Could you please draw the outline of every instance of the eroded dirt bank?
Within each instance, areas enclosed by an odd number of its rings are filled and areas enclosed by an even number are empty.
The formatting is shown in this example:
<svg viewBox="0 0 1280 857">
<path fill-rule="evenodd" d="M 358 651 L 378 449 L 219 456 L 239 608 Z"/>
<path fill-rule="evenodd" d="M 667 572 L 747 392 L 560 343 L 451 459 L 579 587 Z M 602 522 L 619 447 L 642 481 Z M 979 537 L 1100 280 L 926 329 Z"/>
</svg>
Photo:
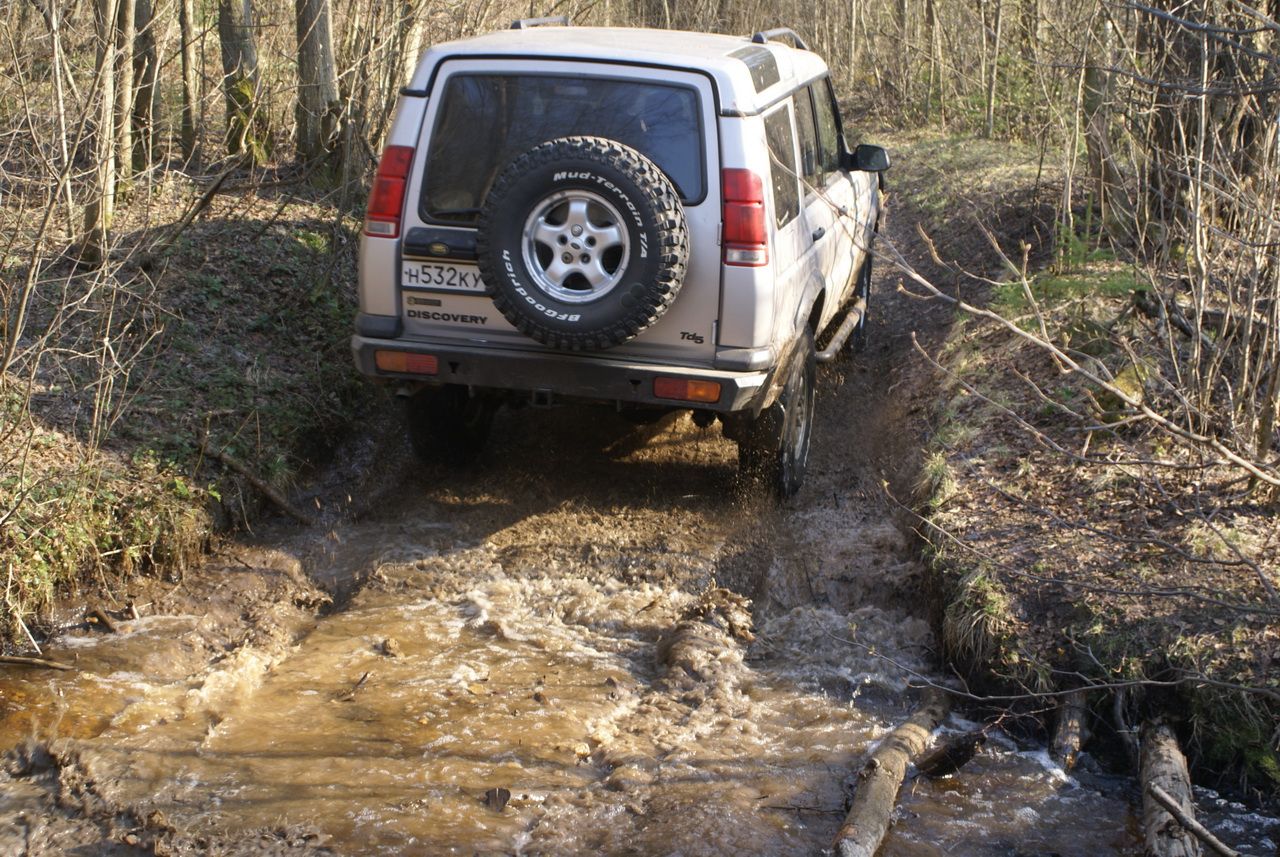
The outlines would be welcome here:
<svg viewBox="0 0 1280 857">
<path fill-rule="evenodd" d="M 828 847 L 843 813 L 846 782 L 868 748 L 911 708 L 913 677 L 941 680 L 921 592 L 923 571 L 910 519 L 896 503 L 910 495 L 935 383 L 910 341 L 938 342 L 950 316 L 895 294 L 896 274 L 879 267 L 870 350 L 860 358 L 822 370 L 811 477 L 797 499 L 780 509 L 737 486 L 734 445 L 682 418 L 639 429 L 599 410 L 524 411 L 500 415 L 488 457 L 470 474 L 417 466 L 391 426 L 371 431 L 342 456 L 351 470 L 328 475 L 315 497 L 330 523 L 303 532 L 283 529 L 228 546 L 209 568 L 159 592 L 120 635 L 70 633 L 51 654 L 80 668 L 67 674 L 3 673 L 3 746 L 24 745 L 9 759 L 0 792 L 0 849 L 10 854 L 112 853 L 811 854 Z M 1085 773 L 1069 778 L 1039 751 L 997 734 L 960 778 L 910 785 L 884 854 L 1137 853 L 1124 783 Z M 921 268 L 928 262 L 902 211 L 888 222 L 888 237 Z"/>
</svg>

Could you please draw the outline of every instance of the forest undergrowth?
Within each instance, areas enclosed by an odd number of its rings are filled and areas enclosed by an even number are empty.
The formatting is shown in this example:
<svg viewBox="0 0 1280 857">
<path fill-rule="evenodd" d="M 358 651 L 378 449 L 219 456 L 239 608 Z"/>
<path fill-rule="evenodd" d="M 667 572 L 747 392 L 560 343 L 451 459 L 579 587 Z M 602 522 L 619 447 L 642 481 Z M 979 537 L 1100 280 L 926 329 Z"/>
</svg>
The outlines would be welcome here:
<svg viewBox="0 0 1280 857">
<path fill-rule="evenodd" d="M 1276 491 L 1235 468 L 1175 439 L 1135 413 L 1134 401 L 1157 407 L 1177 389 L 1177 352 L 1169 353 L 1158 301 L 1158 275 L 1109 242 L 1096 221 L 1077 216 L 1080 232 L 1057 241 L 1054 196 L 1062 190 L 1062 170 L 1043 166 L 1032 147 L 992 147 L 931 132 L 915 132 L 900 144 L 916 157 L 896 175 L 895 217 L 916 217 L 938 260 L 968 277 L 946 300 L 959 305 L 950 336 L 935 354 L 916 347 L 944 378 L 914 498 L 934 575 L 931 596 L 945 656 L 973 693 L 1050 725 L 1064 691 L 1084 690 L 1096 744 L 1120 758 L 1136 753 L 1137 726 L 1156 715 L 1173 719 L 1204 782 L 1272 801 L 1280 784 L 1276 726 L 1280 719 L 1280 631 L 1275 593 L 1280 562 Z M 966 260 L 982 257 L 974 241 L 1003 253 L 1004 266 L 988 271 L 972 271 Z M 926 301 L 943 299 L 905 275 L 898 286 Z M 1055 348 L 1107 383 L 1101 387 L 1067 365 Z M 938 188 L 954 189 L 944 206 Z"/>
<path fill-rule="evenodd" d="M 6 571 L 5 618 L 8 633 L 22 644 L 60 588 L 63 596 L 88 588 L 82 598 L 115 609 L 129 577 L 142 573 L 177 580 L 221 530 L 251 528 L 264 509 L 264 489 L 287 497 L 301 473 L 317 465 L 354 426 L 357 409 L 372 395 L 351 370 L 347 342 L 354 306 L 355 228 L 321 192 L 281 194 L 260 188 L 261 177 L 246 173 L 237 179 L 246 188 L 212 197 L 200 217 L 174 235 L 172 227 L 200 197 L 195 181 L 150 204 L 148 215 L 163 225 L 122 230 L 107 265 L 87 272 L 68 255 L 48 261 L 41 276 L 62 288 L 37 291 L 29 306 L 29 330 L 43 332 L 37 366 L 15 361 L 0 454 L 7 463 L 0 484 L 0 507 L 8 510 L 0 539 L 0 559 Z"/>
</svg>

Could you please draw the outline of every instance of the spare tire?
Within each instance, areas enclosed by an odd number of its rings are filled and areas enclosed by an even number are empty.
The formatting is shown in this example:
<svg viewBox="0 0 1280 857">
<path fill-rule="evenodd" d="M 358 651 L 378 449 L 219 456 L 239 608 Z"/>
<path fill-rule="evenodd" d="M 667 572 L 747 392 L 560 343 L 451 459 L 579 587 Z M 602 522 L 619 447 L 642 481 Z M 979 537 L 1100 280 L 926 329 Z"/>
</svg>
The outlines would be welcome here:
<svg viewBox="0 0 1280 857">
<path fill-rule="evenodd" d="M 540 343 L 565 350 L 599 350 L 625 343 L 656 322 L 672 304 L 683 282 L 688 256 L 688 229 L 678 193 L 660 168 L 639 152 L 616 141 L 592 137 L 566 137 L 543 143 L 511 162 L 499 176 L 487 196 L 479 218 L 478 267 L 497 309 L 519 330 Z"/>
</svg>

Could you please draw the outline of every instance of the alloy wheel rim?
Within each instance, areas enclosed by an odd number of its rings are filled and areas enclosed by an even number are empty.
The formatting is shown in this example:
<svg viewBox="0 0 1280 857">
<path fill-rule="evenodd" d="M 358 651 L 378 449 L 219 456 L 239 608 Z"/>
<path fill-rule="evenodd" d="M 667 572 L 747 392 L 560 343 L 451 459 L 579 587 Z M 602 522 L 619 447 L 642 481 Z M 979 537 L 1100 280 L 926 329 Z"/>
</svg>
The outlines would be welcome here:
<svg viewBox="0 0 1280 857">
<path fill-rule="evenodd" d="M 587 190 L 575 189 L 551 194 L 534 206 L 524 226 L 522 248 L 525 266 L 536 286 L 547 295 L 562 303 L 579 304 L 598 300 L 616 288 L 623 279 L 630 256 L 630 240 L 620 213 L 608 200 Z"/>
</svg>

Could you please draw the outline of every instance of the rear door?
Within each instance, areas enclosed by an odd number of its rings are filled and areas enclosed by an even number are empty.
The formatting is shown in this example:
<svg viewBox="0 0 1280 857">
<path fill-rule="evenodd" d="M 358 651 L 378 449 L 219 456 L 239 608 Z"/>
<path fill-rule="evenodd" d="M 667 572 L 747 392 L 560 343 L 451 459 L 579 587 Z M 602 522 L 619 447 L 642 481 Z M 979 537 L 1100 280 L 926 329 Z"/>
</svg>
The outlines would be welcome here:
<svg viewBox="0 0 1280 857">
<path fill-rule="evenodd" d="M 772 192 L 773 216 L 772 266 L 775 277 L 774 301 L 775 341 L 789 341 L 796 322 L 796 310 L 804 293 L 815 284 L 820 275 L 821 263 L 802 206 L 804 195 L 802 191 L 792 105 L 792 99 L 788 98 L 764 114 L 765 135 L 770 157 L 769 184 Z"/>
<path fill-rule="evenodd" d="M 825 284 L 830 290 L 819 325 L 819 331 L 839 307 L 843 287 L 849 275 L 850 261 L 841 249 L 847 246 L 840 234 L 843 228 L 839 212 L 841 203 L 839 183 L 831 176 L 821 148 L 810 86 L 797 91 L 794 97 L 805 225 L 812 247 L 819 289 Z"/>
<path fill-rule="evenodd" d="M 510 326 L 486 294 L 475 263 L 476 222 L 487 192 L 497 175 L 513 160 L 544 141 L 574 135 L 607 137 L 638 149 L 661 167 L 682 198 L 692 251 L 681 292 L 663 317 L 634 340 L 605 352 L 614 357 L 711 365 L 719 303 L 719 150 L 713 89 L 707 77 L 690 72 L 555 61 L 504 60 L 498 73 L 492 60 L 445 60 L 435 79 L 418 144 L 418 163 L 409 186 L 399 274 L 400 307 L 407 337 L 532 350 L 547 349 Z"/>
<path fill-rule="evenodd" d="M 836 236 L 832 248 L 832 277 L 836 288 L 845 288 L 842 297 L 848 294 L 853 274 L 860 268 L 871 242 L 878 202 L 878 179 L 874 174 L 861 172 L 846 173 L 839 168 L 839 158 L 842 129 L 837 105 L 829 78 L 813 82 L 809 88 L 813 106 L 818 137 L 820 170 L 818 179 L 823 189 L 823 197 L 832 211 Z"/>
</svg>

